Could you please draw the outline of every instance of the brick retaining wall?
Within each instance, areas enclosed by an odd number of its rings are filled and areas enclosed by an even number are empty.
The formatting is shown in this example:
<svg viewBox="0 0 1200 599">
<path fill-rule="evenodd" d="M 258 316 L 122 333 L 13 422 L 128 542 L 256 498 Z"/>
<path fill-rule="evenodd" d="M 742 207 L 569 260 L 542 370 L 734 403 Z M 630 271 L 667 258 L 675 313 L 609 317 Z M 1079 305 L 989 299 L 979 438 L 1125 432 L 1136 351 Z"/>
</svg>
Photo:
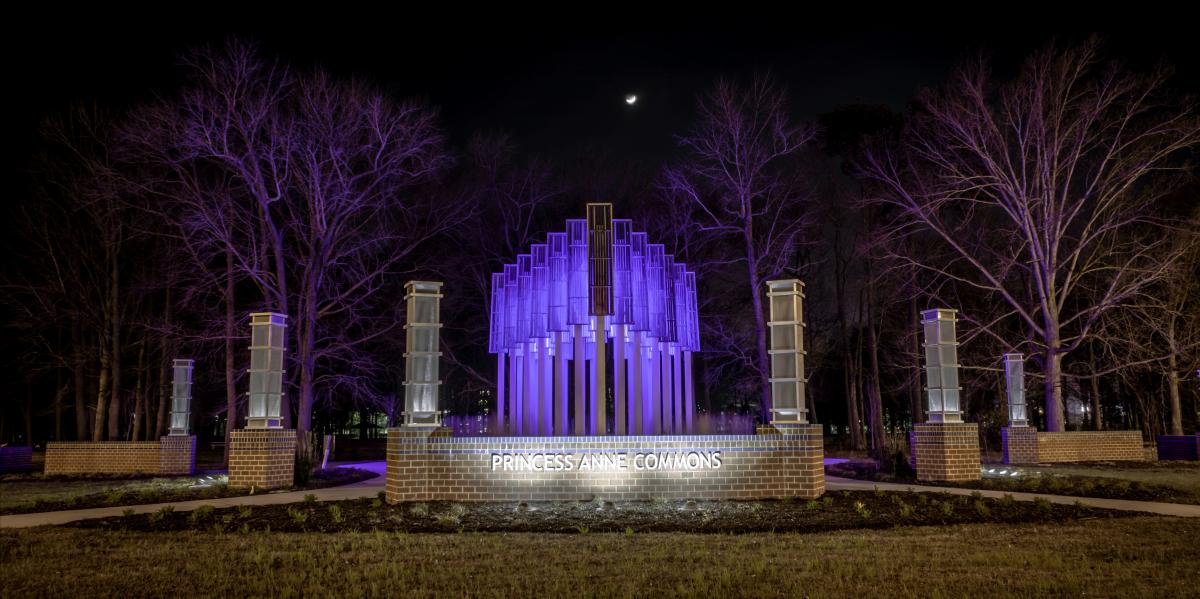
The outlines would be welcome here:
<svg viewBox="0 0 1200 599">
<path fill-rule="evenodd" d="M 49 442 L 47 446 L 44 471 L 46 475 L 94 474 L 158 474 L 160 466 L 160 443 L 156 441 L 131 441 L 85 442 Z"/>
<path fill-rule="evenodd" d="M 195 435 L 178 435 L 176 436 L 165 436 L 160 439 L 160 466 L 159 470 L 160 474 L 183 475 L 189 475 L 195 472 L 196 439 Z"/>
<path fill-rule="evenodd" d="M 29 446 L 12 446 L 10 447 L 0 447 L 0 473 L 24 472 L 32 469 L 32 448 Z"/>
<path fill-rule="evenodd" d="M 289 429 L 241 429 L 232 431 L 230 442 L 229 461 L 229 486 L 235 488 L 247 488 L 270 489 L 293 486 L 294 482 L 294 471 L 297 442 L 296 431 Z"/>
<path fill-rule="evenodd" d="M 932 423 L 914 424 L 913 431 L 913 446 L 918 481 L 963 481 L 980 479 L 980 453 L 978 441 L 978 428 L 976 423 Z"/>
<path fill-rule="evenodd" d="M 1001 430 L 1005 453 L 1005 464 L 1057 463 L 1093 461 L 1147 461 L 1149 457 L 1143 445 L 1140 431 L 1090 431 L 1068 432 L 1038 432 L 1032 427 L 1007 427 Z"/>
<path fill-rule="evenodd" d="M 47 444 L 44 474 L 51 475 L 94 474 L 161 474 L 182 475 L 194 473 L 195 447 L 195 436 L 165 436 L 158 441 L 52 442 Z"/>
<path fill-rule="evenodd" d="M 389 502 L 429 500 L 482 501 L 586 500 L 597 497 L 608 500 L 643 500 L 656 498 L 747 499 L 795 497 L 814 498 L 824 493 L 823 440 L 819 425 L 765 427 L 756 435 L 533 437 L 452 437 L 447 429 L 426 430 L 398 428 L 388 430 L 386 494 Z M 658 463 L 669 459 L 673 469 L 647 468 L 651 460 Z M 719 451 L 718 468 L 713 458 Z"/>
</svg>

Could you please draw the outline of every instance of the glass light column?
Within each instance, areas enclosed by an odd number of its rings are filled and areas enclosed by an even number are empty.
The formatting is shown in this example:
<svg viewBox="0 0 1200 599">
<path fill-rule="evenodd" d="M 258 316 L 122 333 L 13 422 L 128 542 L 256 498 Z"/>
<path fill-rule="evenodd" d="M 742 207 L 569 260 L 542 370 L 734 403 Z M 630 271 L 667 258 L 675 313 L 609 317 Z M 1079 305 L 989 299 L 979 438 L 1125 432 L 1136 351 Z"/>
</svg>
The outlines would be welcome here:
<svg viewBox="0 0 1200 599">
<path fill-rule="evenodd" d="M 807 415 L 805 391 L 803 333 L 804 329 L 802 308 L 804 283 L 796 279 L 766 281 L 769 309 L 768 327 L 770 334 L 768 353 L 770 358 L 771 420 L 772 424 L 807 424 Z"/>
<path fill-rule="evenodd" d="M 169 436 L 185 436 L 189 434 L 188 427 L 190 412 L 190 405 L 192 394 L 192 374 L 194 361 L 190 359 L 174 359 L 173 366 L 172 403 Z"/>
<path fill-rule="evenodd" d="M 948 309 L 933 309 L 921 312 L 925 340 L 924 345 L 926 360 L 927 408 L 929 422 L 962 422 L 958 373 L 956 330 L 956 310 Z"/>
<path fill-rule="evenodd" d="M 283 421 L 281 412 L 283 391 L 282 386 L 286 325 L 287 315 L 271 312 L 251 313 L 251 366 L 249 370 L 250 385 L 247 428 L 256 429 L 282 429 Z"/>
<path fill-rule="evenodd" d="M 1028 422 L 1026 409 L 1025 396 L 1024 357 L 1022 353 L 1005 353 L 1006 388 L 1007 394 L 1009 421 L 1009 426 L 1027 426 Z"/>
<path fill-rule="evenodd" d="M 404 426 L 436 427 L 441 425 L 441 414 L 439 410 L 439 397 L 440 321 L 441 282 L 421 281 L 411 281 L 406 284 L 407 321 L 404 328 L 406 336 L 405 369 L 405 401 Z"/>
</svg>

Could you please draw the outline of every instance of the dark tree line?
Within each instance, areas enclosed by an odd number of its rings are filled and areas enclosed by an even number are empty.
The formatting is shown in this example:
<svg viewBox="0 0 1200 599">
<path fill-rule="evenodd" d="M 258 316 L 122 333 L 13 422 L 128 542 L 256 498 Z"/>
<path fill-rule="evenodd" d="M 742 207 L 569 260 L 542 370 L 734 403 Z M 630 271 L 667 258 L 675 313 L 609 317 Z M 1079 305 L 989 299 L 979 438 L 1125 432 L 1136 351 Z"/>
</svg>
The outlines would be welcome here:
<svg viewBox="0 0 1200 599">
<path fill-rule="evenodd" d="M 399 415 L 404 280 L 421 276 L 445 280 L 445 404 L 455 412 L 480 412 L 492 401 L 495 363 L 485 350 L 490 274 L 592 201 L 610 201 L 699 273 L 703 351 L 698 358 L 702 410 L 767 412 L 764 281 L 792 277 L 805 280 L 810 414 L 851 447 L 885 455 L 892 434 L 923 418 L 918 312 L 934 306 L 960 309 L 965 408 L 993 434 L 1003 422 L 1002 352 L 1030 354 L 1035 421 L 1052 431 L 1071 425 L 1179 433 L 1196 425 L 1200 344 L 1200 206 L 1194 158 L 1200 132 L 1196 101 L 1171 92 L 1168 68 L 1134 73 L 1104 58 L 1096 41 L 1078 46 L 1040 50 L 1011 81 L 996 81 L 983 60 L 968 61 L 941 88 L 924 92 L 903 115 L 878 106 L 845 106 L 811 121 L 796 117 L 787 100 L 804 86 L 760 75 L 745 81 L 722 79 L 698 99 L 694 128 L 679 132 L 678 152 L 661 165 L 632 165 L 598 155 L 572 164 L 528 155 L 508 134 L 483 131 L 458 148 L 447 143 L 433 106 L 392 98 L 366 82 L 293 67 L 239 41 L 197 50 L 183 59 L 184 83 L 150 102 L 114 113 L 90 106 L 47 120 L 28 195 L 15 202 L 4 291 L 7 329 L 20 350 L 18 393 L 5 398 L 0 441 L 155 438 L 165 432 L 171 358 L 197 359 L 196 424 L 222 418 L 228 431 L 243 420 L 247 313 L 269 309 L 289 315 L 288 421 L 301 432 L 322 429 L 350 410 Z"/>
</svg>

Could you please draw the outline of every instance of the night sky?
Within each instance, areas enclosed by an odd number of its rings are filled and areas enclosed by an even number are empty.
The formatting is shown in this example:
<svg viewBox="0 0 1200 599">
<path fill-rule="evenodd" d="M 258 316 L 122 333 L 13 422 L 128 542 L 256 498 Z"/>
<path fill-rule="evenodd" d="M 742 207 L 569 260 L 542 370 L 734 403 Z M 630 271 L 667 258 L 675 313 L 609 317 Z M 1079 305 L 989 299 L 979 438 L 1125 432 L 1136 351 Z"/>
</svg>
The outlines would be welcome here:
<svg viewBox="0 0 1200 599">
<path fill-rule="evenodd" d="M 33 25 L 9 54 L 21 94 L 8 94 L 7 145 L 16 155 L 6 168 L 25 169 L 40 119 L 74 102 L 94 102 L 116 109 L 170 90 L 177 81 L 176 56 L 190 47 L 234 35 L 259 41 L 265 50 L 303 68 L 317 63 L 340 75 L 364 77 L 402 97 L 422 96 L 441 109 L 443 125 L 456 145 L 476 131 L 508 131 L 525 150 L 558 160 L 597 154 L 638 163 L 652 170 L 672 153 L 675 136 L 691 127 L 696 94 L 708 88 L 718 76 L 746 77 L 758 70 L 770 69 L 789 88 L 797 116 L 809 119 L 843 104 L 883 104 L 901 112 L 920 88 L 938 84 L 957 60 L 981 50 L 991 53 L 1000 75 L 1015 68 L 1026 54 L 1054 38 L 1070 42 L 1088 35 L 1088 29 L 1062 28 L 1055 30 L 1000 29 L 984 33 L 955 29 L 897 32 L 898 27 L 850 32 L 835 31 L 775 33 L 746 25 L 737 31 L 626 33 L 551 33 L 498 27 L 489 31 L 445 29 L 445 20 L 431 21 L 429 29 L 386 19 L 379 30 L 365 30 L 354 20 L 316 26 L 204 26 L 204 18 L 175 20 L 168 26 Z M 1143 68 L 1162 57 L 1178 66 L 1177 86 L 1191 90 L 1200 89 L 1200 65 L 1190 32 L 1155 31 L 1127 32 L 1092 28 L 1106 35 L 1109 56 L 1120 56 Z M 626 93 L 637 93 L 639 102 L 631 108 L 622 101 Z"/>
</svg>

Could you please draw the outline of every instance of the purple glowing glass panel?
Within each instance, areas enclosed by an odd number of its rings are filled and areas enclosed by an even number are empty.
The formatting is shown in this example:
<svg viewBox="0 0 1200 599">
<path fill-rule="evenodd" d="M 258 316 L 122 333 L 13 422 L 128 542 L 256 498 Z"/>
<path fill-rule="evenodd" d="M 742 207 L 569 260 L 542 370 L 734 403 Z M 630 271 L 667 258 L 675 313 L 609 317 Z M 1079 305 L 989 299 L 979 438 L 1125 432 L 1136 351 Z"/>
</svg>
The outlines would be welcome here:
<svg viewBox="0 0 1200 599">
<path fill-rule="evenodd" d="M 632 222 L 628 219 L 613 219 L 613 284 L 614 308 L 613 316 L 611 320 L 613 324 L 628 324 L 632 322 L 632 308 L 633 294 L 631 284 L 630 259 L 630 236 L 632 232 Z"/>
<path fill-rule="evenodd" d="M 505 319 L 506 315 L 504 273 L 493 273 L 492 278 L 492 291 L 490 311 L 490 321 L 492 325 L 489 332 L 489 353 L 505 353 L 505 347 L 504 339 L 505 333 Z"/>
<path fill-rule="evenodd" d="M 518 283 L 520 302 L 520 311 L 518 315 L 518 342 L 527 342 L 533 335 L 533 289 L 532 255 L 528 254 L 518 255 Z"/>
<path fill-rule="evenodd" d="M 648 294 L 646 283 L 646 269 L 647 235 L 642 232 L 636 232 L 631 235 L 630 254 L 630 267 L 632 299 L 632 329 L 636 331 L 645 331 L 649 329 Z"/>
<path fill-rule="evenodd" d="M 646 280 L 649 311 L 649 325 L 647 330 L 652 337 L 663 341 L 666 326 L 664 306 L 665 294 L 663 284 L 664 246 L 660 244 L 647 244 L 648 257 L 646 271 Z"/>
<path fill-rule="evenodd" d="M 548 322 L 549 300 L 549 278 L 548 245 L 544 244 L 536 244 L 532 245 L 533 255 L 532 265 L 533 277 L 532 305 L 533 317 L 531 334 L 535 337 L 544 338 L 549 336 Z"/>
<path fill-rule="evenodd" d="M 664 324 L 662 340 L 671 343 L 677 342 L 676 311 L 675 263 L 673 255 L 668 254 L 664 258 L 664 265 L 662 279 Z"/>
<path fill-rule="evenodd" d="M 674 307 L 673 313 L 674 319 L 674 340 L 680 348 L 687 346 L 688 327 L 686 281 L 686 266 L 682 263 L 674 263 L 672 281 L 673 291 L 672 296 Z"/>
<path fill-rule="evenodd" d="M 699 339 L 698 308 L 696 281 L 696 273 L 688 271 L 685 278 L 687 298 L 687 316 L 689 323 L 689 336 L 687 340 L 686 348 L 692 351 L 696 351 L 700 350 Z"/>
<path fill-rule="evenodd" d="M 519 341 L 518 315 L 520 311 L 518 273 L 517 265 L 507 264 L 504 268 L 505 301 L 504 342 L 504 348 L 512 349 Z M 493 322 L 493 327 L 498 326 Z"/>
<path fill-rule="evenodd" d="M 569 258 L 568 305 L 568 323 L 576 325 L 583 325 L 589 323 L 588 288 L 588 274 L 587 221 L 583 219 L 572 219 L 567 221 L 568 229 Z"/>
<path fill-rule="evenodd" d="M 566 233 L 556 232 L 548 234 L 549 256 L 550 266 L 548 326 L 549 330 L 559 332 L 564 332 L 568 330 L 567 308 L 568 302 L 568 258 L 567 237 Z"/>
</svg>

